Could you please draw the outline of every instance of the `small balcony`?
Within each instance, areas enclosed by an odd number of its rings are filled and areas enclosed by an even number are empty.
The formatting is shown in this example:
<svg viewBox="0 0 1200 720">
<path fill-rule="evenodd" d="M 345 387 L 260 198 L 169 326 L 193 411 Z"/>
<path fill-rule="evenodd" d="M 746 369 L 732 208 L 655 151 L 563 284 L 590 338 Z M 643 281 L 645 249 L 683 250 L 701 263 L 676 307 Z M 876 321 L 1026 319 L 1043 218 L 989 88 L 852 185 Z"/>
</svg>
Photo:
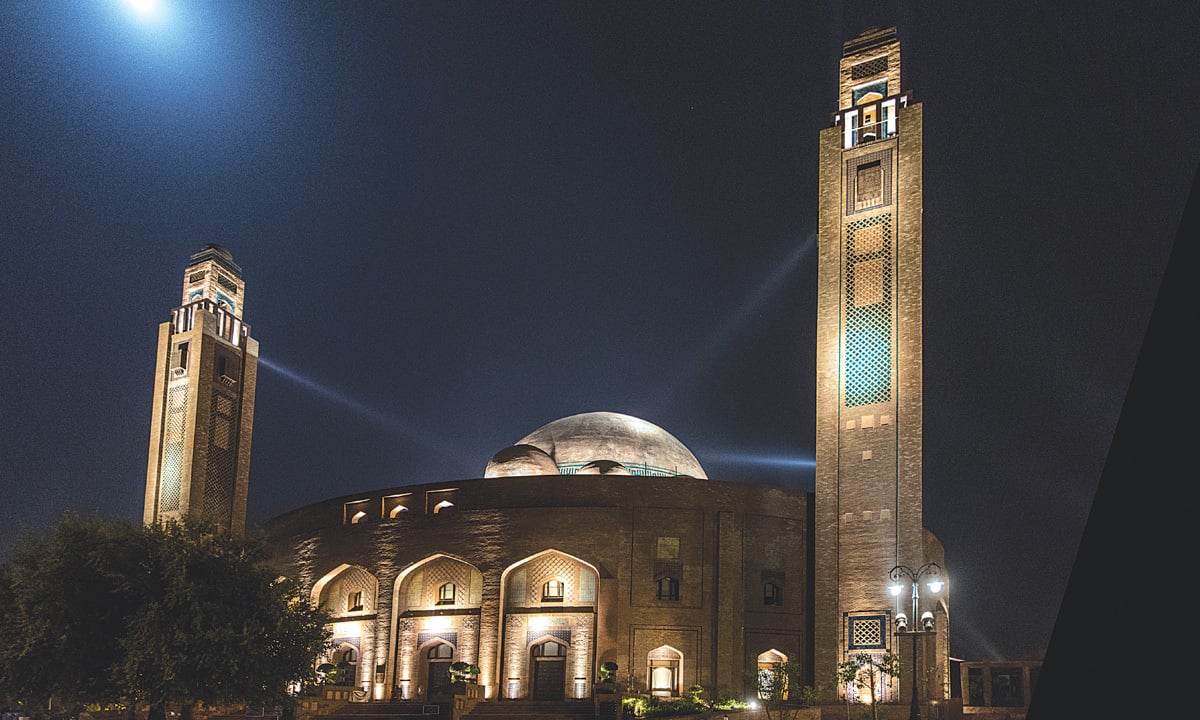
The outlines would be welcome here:
<svg viewBox="0 0 1200 720">
<path fill-rule="evenodd" d="M 898 95 L 862 103 L 854 107 L 840 111 L 834 117 L 834 125 L 843 128 L 843 149 L 847 149 L 894 136 L 899 132 L 898 121 L 899 109 L 908 106 L 909 99 L 908 95 Z"/>
<path fill-rule="evenodd" d="M 244 338 L 249 337 L 250 327 L 227 309 L 208 299 L 202 299 L 179 307 L 172 311 L 171 320 L 173 331 L 177 333 L 186 332 L 192 330 L 195 324 L 197 312 L 206 312 L 216 317 L 217 334 L 227 342 L 235 346 L 240 347 Z"/>
</svg>

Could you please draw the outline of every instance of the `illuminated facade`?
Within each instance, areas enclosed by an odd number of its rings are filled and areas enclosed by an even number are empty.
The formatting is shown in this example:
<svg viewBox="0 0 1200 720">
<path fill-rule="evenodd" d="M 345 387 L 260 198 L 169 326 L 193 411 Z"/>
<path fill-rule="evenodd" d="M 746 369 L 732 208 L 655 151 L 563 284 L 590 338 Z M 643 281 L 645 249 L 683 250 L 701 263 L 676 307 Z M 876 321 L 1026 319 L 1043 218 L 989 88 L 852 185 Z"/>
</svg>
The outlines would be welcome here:
<svg viewBox="0 0 1200 720">
<path fill-rule="evenodd" d="M 287 573 L 299 577 L 316 602 L 335 614 L 333 660 L 353 664 L 356 684 L 366 697 L 432 700 L 444 695 L 452 660 L 476 664 L 489 698 L 590 699 L 600 663 L 617 662 L 620 686 L 665 696 L 678 696 L 693 683 L 743 693 L 746 673 L 764 657 L 794 659 L 806 665 L 809 654 L 809 494 L 780 488 L 709 480 L 693 455 L 670 434 L 645 420 L 600 411 L 555 420 L 495 454 L 480 478 L 450 483 L 412 485 L 339 498 L 301 508 L 265 525 Z"/>
<path fill-rule="evenodd" d="M 710 478 L 685 445 L 651 422 L 614 413 L 589 412 L 553 421 L 494 454 L 479 478 L 417 483 L 332 498 L 283 514 L 264 525 L 281 572 L 296 577 L 315 602 L 333 613 L 334 650 L 324 661 L 347 666 L 360 700 L 444 700 L 453 661 L 475 664 L 489 700 L 592 698 L 599 665 L 615 661 L 619 688 L 677 697 L 693 684 L 745 697 L 755 671 L 785 661 L 796 661 L 807 685 L 828 688 L 838 664 L 859 653 L 897 652 L 909 666 L 908 642 L 893 631 L 908 598 L 888 595 L 889 569 L 944 561 L 941 545 L 922 525 L 921 108 L 900 85 L 899 47 L 894 30 L 871 30 L 846 43 L 839 76 L 839 113 L 820 137 L 820 172 L 815 493 Z M 922 605 L 934 615 L 935 633 L 921 637 L 919 671 L 923 700 L 948 698 L 948 596 L 945 590 Z M 170 373 L 183 326 L 178 318 L 160 333 L 160 373 Z M 163 505 L 161 470 L 152 458 L 146 513 Z M 884 702 L 906 701 L 909 686 L 888 681 L 875 694 Z M 155 415 L 161 428 L 170 381 L 163 374 Z M 257 353 L 246 333 L 245 356 Z"/>
<path fill-rule="evenodd" d="M 200 517 L 238 534 L 244 533 L 258 352 L 258 342 L 250 336 L 249 326 L 243 323 L 245 295 L 241 270 L 227 250 L 217 245 L 208 245 L 192 255 L 184 273 L 182 304 L 171 312 L 171 319 L 159 326 L 143 520 L 146 524 L 188 516 Z"/>
<path fill-rule="evenodd" d="M 908 588 L 897 599 L 888 595 L 888 574 L 893 567 L 922 568 L 929 562 L 944 565 L 941 544 L 923 526 L 922 512 L 922 108 L 900 84 L 900 49 L 895 29 L 872 29 L 845 43 L 839 71 L 839 108 L 832 126 L 821 132 L 817 341 L 815 575 L 815 676 L 832 677 L 837 664 L 859 653 L 897 652 L 905 664 L 904 677 L 912 678 L 910 642 L 920 642 L 922 697 L 948 697 L 948 590 L 924 599 L 918 612 L 933 612 L 936 636 L 898 638 L 893 634 L 898 615 L 912 613 Z M 916 629 L 920 617 L 912 617 L 909 629 Z M 884 690 L 907 692 L 908 686 Z"/>
</svg>

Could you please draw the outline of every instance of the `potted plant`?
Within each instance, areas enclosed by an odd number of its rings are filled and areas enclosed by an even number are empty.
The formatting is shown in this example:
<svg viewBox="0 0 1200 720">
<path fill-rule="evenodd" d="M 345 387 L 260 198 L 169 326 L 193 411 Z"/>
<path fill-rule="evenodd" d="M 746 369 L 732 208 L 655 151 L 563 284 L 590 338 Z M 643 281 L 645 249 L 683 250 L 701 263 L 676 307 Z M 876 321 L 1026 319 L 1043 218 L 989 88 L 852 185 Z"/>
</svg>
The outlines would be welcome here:
<svg viewBox="0 0 1200 720">
<path fill-rule="evenodd" d="M 457 661 L 450 664 L 448 671 L 451 681 L 456 684 L 474 683 L 480 672 L 480 668 L 476 665 L 462 661 Z"/>
<path fill-rule="evenodd" d="M 618 668 L 617 662 L 608 661 L 601 664 L 598 669 L 597 692 L 612 693 L 616 690 L 615 686 L 617 677 L 616 675 Z"/>
</svg>

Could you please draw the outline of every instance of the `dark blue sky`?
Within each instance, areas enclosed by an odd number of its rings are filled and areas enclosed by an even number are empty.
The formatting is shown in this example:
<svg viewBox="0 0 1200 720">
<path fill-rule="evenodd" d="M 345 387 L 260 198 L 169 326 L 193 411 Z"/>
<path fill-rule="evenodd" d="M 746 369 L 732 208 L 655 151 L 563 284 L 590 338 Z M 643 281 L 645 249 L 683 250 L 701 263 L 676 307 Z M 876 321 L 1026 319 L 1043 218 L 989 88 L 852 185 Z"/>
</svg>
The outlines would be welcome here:
<svg viewBox="0 0 1200 720">
<path fill-rule="evenodd" d="M 223 243 L 245 269 L 247 319 L 262 348 L 250 490 L 251 523 L 321 498 L 396 484 L 480 476 L 491 454 L 555 418 L 590 410 L 626 411 L 662 426 L 690 447 L 712 477 L 812 487 L 817 136 L 836 109 L 836 70 L 842 42 L 870 25 L 899 27 L 904 83 L 925 106 L 925 522 L 946 544 L 955 657 L 988 659 L 1036 654 L 1046 645 L 1200 152 L 1196 3 L 1178 1 L 1142 6 L 1052 3 L 556 2 L 195 2 L 166 0 L 158 23 L 139 22 L 117 1 L 8 0 L 0 6 L 0 278 L 5 300 L 0 316 L 0 547 L 69 509 L 137 520 L 142 509 L 156 329 L 178 302 L 187 257 L 206 242 Z"/>
</svg>

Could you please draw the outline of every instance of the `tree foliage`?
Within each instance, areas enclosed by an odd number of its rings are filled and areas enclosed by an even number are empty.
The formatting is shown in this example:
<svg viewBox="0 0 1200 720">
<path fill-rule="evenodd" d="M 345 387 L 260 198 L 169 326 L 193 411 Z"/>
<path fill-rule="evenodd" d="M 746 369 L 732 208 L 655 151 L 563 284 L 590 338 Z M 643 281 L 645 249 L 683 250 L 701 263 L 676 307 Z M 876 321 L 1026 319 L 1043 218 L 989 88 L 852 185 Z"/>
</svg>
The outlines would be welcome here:
<svg viewBox="0 0 1200 720">
<path fill-rule="evenodd" d="M 464 682 L 476 682 L 481 671 L 478 665 L 462 661 L 454 661 L 449 666 L 448 671 L 451 681 L 455 683 Z"/>
<path fill-rule="evenodd" d="M 9 560 L 0 569 L 0 601 L 4 610 L 0 615 L 0 684 L 13 699 L 47 699 L 54 697 L 65 703 L 82 700 L 112 703 L 126 694 L 111 672 L 121 659 L 121 648 L 116 641 L 128 623 L 137 602 L 136 579 L 140 572 L 138 553 L 141 530 L 136 526 L 65 515 L 44 538 L 26 538 L 14 548 Z"/>
<path fill-rule="evenodd" d="M 0 617 L 0 686 L 22 699 L 44 706 L 46 700 L 102 702 L 133 699 L 159 709 L 178 706 L 186 718 L 193 703 L 218 704 L 236 702 L 275 703 L 285 701 L 288 683 L 314 680 L 313 662 L 328 641 L 327 615 L 299 597 L 296 585 L 270 571 L 262 542 L 232 537 L 209 526 L 185 522 L 143 527 L 66 515 L 52 528 L 47 539 L 27 538 L 0 571 L 0 601 L 15 610 Z"/>
<path fill-rule="evenodd" d="M 867 701 L 870 705 L 872 718 L 878 718 L 876 688 L 888 678 L 900 678 L 901 666 L 899 656 L 889 651 L 883 654 L 857 653 L 836 667 L 836 680 L 843 688 L 852 684 L 860 691 L 867 690 Z M 846 692 L 847 714 L 849 715 L 850 692 Z"/>
<path fill-rule="evenodd" d="M 797 717 L 803 708 L 811 706 L 818 701 L 817 692 L 814 688 L 802 685 L 802 666 L 796 661 L 787 661 L 773 664 L 754 672 L 750 679 L 750 683 L 768 720 L 786 720 Z"/>
</svg>

